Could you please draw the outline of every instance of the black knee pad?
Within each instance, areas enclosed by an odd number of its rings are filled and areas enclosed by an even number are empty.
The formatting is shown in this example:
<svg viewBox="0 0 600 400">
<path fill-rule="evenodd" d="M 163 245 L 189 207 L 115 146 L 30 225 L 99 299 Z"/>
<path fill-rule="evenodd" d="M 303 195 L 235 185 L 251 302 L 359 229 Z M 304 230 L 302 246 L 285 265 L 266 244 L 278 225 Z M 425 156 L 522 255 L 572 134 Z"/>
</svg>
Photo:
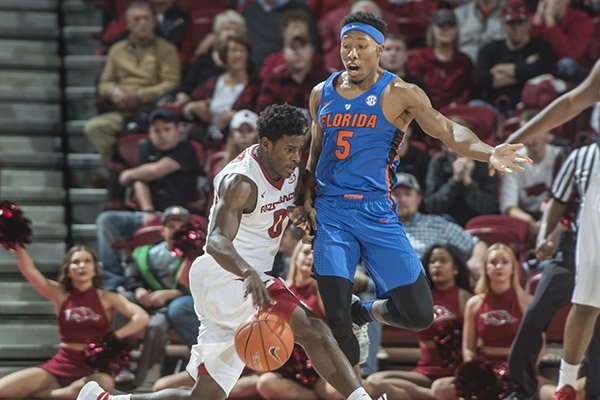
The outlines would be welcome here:
<svg viewBox="0 0 600 400">
<path fill-rule="evenodd" d="M 434 317 L 433 314 L 433 306 L 425 304 L 421 306 L 417 304 L 413 304 L 409 307 L 400 306 L 390 298 L 382 305 L 381 313 L 384 319 L 393 326 L 415 331 L 420 331 L 426 329 L 432 325 Z"/>
<path fill-rule="evenodd" d="M 337 322 L 330 322 L 329 325 L 333 335 L 342 351 L 348 359 L 351 365 L 356 365 L 359 361 L 360 353 L 358 343 L 352 331 L 352 321 L 348 319 Z"/>
</svg>

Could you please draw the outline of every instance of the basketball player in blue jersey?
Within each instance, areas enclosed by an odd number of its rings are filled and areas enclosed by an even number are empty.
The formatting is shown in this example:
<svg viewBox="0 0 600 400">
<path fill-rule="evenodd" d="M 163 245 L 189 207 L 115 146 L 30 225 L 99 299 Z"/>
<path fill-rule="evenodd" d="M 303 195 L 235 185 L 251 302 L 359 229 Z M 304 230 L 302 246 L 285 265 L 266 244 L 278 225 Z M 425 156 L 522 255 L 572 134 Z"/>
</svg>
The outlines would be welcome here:
<svg viewBox="0 0 600 400">
<path fill-rule="evenodd" d="M 352 327 L 353 321 L 360 325 L 376 320 L 382 323 L 415 331 L 429 327 L 433 319 L 431 294 L 423 268 L 396 216 L 396 206 L 390 194 L 395 184 L 395 170 L 398 163 L 397 153 L 403 138 L 402 132 L 414 118 L 426 133 L 444 142 L 450 149 L 479 161 L 486 162 L 501 173 L 524 169 L 519 164 L 531 161 L 515 152 L 524 146 L 503 144 L 494 148 L 484 143 L 470 130 L 446 118 L 432 107 L 430 101 L 421 89 L 380 68 L 379 60 L 382 53 L 386 27 L 384 21 L 367 13 L 357 12 L 349 15 L 342 21 L 340 54 L 346 70 L 334 74 L 313 89 L 310 98 L 310 110 L 312 118 L 312 141 L 306 174 L 304 206 L 311 228 L 315 230 L 314 245 L 314 264 L 319 288 L 331 330 L 352 365 L 359 362 L 359 349 Z M 377 301 L 352 303 L 353 275 L 360 258 L 375 282 Z"/>
</svg>

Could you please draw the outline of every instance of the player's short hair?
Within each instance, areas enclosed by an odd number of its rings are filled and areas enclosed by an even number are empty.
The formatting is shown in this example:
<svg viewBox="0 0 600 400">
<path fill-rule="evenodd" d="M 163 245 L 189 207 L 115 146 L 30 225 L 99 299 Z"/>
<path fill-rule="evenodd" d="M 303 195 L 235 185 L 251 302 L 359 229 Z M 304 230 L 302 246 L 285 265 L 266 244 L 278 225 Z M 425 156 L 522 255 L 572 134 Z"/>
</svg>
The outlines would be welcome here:
<svg viewBox="0 0 600 400">
<path fill-rule="evenodd" d="M 387 26 L 386 22 L 372 14 L 360 11 L 359 11 L 348 14 L 341 22 L 340 28 L 350 23 L 359 22 L 367 24 L 372 26 L 381 32 L 385 37 L 387 33 Z"/>
<path fill-rule="evenodd" d="M 265 137 L 274 143 L 283 136 L 304 135 L 307 130 L 308 122 L 301 110 L 288 104 L 277 105 L 275 104 L 267 107 L 260 115 L 257 122 L 257 129 L 259 138 Z"/>
</svg>

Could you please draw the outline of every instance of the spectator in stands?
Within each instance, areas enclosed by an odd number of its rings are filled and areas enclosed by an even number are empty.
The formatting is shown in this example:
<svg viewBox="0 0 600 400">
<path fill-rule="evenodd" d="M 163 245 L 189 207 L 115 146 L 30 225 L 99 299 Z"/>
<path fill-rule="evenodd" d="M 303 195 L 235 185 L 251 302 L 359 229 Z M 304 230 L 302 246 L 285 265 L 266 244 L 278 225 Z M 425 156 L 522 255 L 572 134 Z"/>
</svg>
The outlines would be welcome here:
<svg viewBox="0 0 600 400">
<path fill-rule="evenodd" d="M 561 78 L 571 82 L 579 83 L 588 75 L 580 63 L 585 61 L 585 53 L 593 34 L 593 26 L 590 18 L 585 12 L 571 8 L 569 0 L 539 0 L 533 20 L 532 37 L 542 39 L 550 43 L 554 52 L 554 60 L 558 60 L 556 75 Z"/>
<path fill-rule="evenodd" d="M 504 35 L 501 28 L 502 14 L 502 0 L 475 0 L 464 3 L 453 10 L 457 18 L 458 34 L 458 47 L 461 52 L 469 56 L 474 63 L 477 60 L 478 54 L 481 48 L 485 45 L 494 41 L 503 39 Z"/>
<path fill-rule="evenodd" d="M 329 72 L 334 72 L 344 68 L 339 54 L 340 48 L 339 26 L 344 17 L 351 13 L 359 11 L 367 12 L 377 17 L 382 18 L 382 13 L 380 8 L 374 1 L 368 0 L 352 0 L 330 11 L 319 20 L 318 31 L 322 40 L 322 49 L 324 65 L 325 69 Z"/>
<path fill-rule="evenodd" d="M 483 263 L 488 246 L 482 241 L 468 234 L 458 225 L 449 221 L 441 216 L 424 214 L 418 211 L 422 198 L 421 188 L 413 175 L 402 173 L 396 173 L 397 183 L 392 191 L 392 195 L 397 204 L 398 219 L 403 225 L 409 240 L 417 255 L 422 259 L 428 249 L 435 244 L 452 244 L 461 255 L 463 260 L 467 260 L 466 264 L 475 283 L 483 271 Z"/>
<path fill-rule="evenodd" d="M 590 179 L 600 164 L 600 146 L 595 143 L 587 146 L 580 147 L 571 152 L 557 174 L 552 184 L 551 198 L 544 210 L 536 245 L 536 255 L 539 260 L 546 260 L 539 265 L 543 272 L 530 306 L 524 316 L 517 335 L 514 340 L 509 358 L 513 391 L 506 397 L 510 400 L 525 399 L 535 395 L 538 387 L 536 376 L 537 355 L 543 347 L 543 332 L 559 309 L 571 301 L 575 283 L 575 252 L 578 226 L 582 223 L 580 216 L 586 193 L 590 185 Z M 587 352 L 587 375 L 597 377 L 600 373 L 600 323 L 596 323 L 594 335 Z M 600 380 L 590 378 L 586 383 L 586 399 L 600 398 Z M 557 244 L 553 233 L 565 215 L 570 229 L 563 232 Z M 572 217 L 568 210 L 577 201 L 579 208 Z"/>
<path fill-rule="evenodd" d="M 489 176 L 487 165 L 465 158 L 447 149 L 432 158 L 427 172 L 425 194 L 425 209 L 431 214 L 444 214 L 454 220 L 457 224 L 464 226 L 468 220 L 478 215 L 487 214 L 493 214 L 498 212 L 498 192 L 497 175 Z M 469 124 L 462 122 L 465 126 L 469 126 Z"/>
<path fill-rule="evenodd" d="M 174 0 L 149 0 L 148 3 L 152 6 L 156 19 L 155 33 L 175 45 L 179 50 L 180 65 L 187 66 L 190 57 L 193 52 L 193 45 L 190 27 L 190 17 L 187 11 L 181 10 Z M 126 38 L 129 33 L 129 28 L 125 16 L 119 16 L 118 20 L 115 21 L 105 28 L 102 34 L 102 42 L 105 48 L 109 48 L 115 43 Z"/>
<path fill-rule="evenodd" d="M 282 46 L 282 42 L 281 33 L 275 28 L 281 26 L 281 18 L 288 10 L 302 10 L 311 15 L 308 8 L 303 1 L 297 0 L 259 0 L 245 4 L 241 12 L 246 21 L 247 27 L 248 37 L 252 45 L 251 60 L 256 71 L 260 71 L 263 61 L 268 54 L 279 51 Z M 318 44 L 319 38 L 315 31 L 313 31 L 313 42 Z M 313 22 L 310 26 L 315 26 Z"/>
<path fill-rule="evenodd" d="M 18 245 L 14 249 L 17 263 L 22 274 L 39 294 L 52 302 L 56 311 L 60 336 L 60 348 L 57 354 L 44 364 L 17 371 L 0 378 L 0 399 L 33 398 L 46 398 L 75 399 L 79 391 L 87 381 L 95 381 L 109 388 L 113 388 L 113 381 L 110 370 L 93 371 L 85 362 L 84 350 L 87 340 L 112 333 L 116 339 L 128 338 L 143 330 L 148 323 L 148 315 L 143 309 L 120 295 L 102 290 L 102 275 L 96 254 L 86 246 L 78 245 L 71 248 L 66 254 L 61 266 L 58 281 L 47 279 L 37 268 L 24 246 Z M 129 321 L 119 329 L 113 332 L 111 321 L 114 313 L 120 313 Z"/>
<path fill-rule="evenodd" d="M 548 199 L 550 186 L 563 158 L 561 148 L 549 144 L 547 135 L 538 135 L 524 142 L 526 147 L 522 150 L 533 162 L 523 166 L 525 170 L 518 174 L 506 174 L 501 179 L 499 203 L 500 207 L 500 212 L 526 221 L 529 225 L 529 231 L 533 238 L 537 236 L 539 229 L 539 223 L 542 213 L 543 202 Z M 522 112 L 520 117 L 522 126 L 537 114 L 537 110 L 530 109 Z"/>
<path fill-rule="evenodd" d="M 128 211 L 103 211 L 96 220 L 99 253 L 105 279 L 105 285 L 108 290 L 114 290 L 125 280 L 119 250 L 113 247 L 113 241 L 131 237 L 136 229 L 156 218 L 159 212 L 173 205 L 186 205 L 197 198 L 196 181 L 199 173 L 198 160 L 193 147 L 189 142 L 183 140 L 177 128 L 175 115 L 165 110 L 159 109 L 151 113 L 149 118 L 151 122 L 149 140 L 140 147 L 139 166 L 121 172 L 120 182 L 125 185 L 132 184 L 139 210 L 134 212 Z"/>
<path fill-rule="evenodd" d="M 229 126 L 230 133 L 227 138 L 224 151 L 212 154 L 209 168 L 208 175 L 211 181 L 222 168 L 239 155 L 243 150 L 252 145 L 258 143 L 257 120 L 259 115 L 249 110 L 240 110 L 235 113 Z"/>
<path fill-rule="evenodd" d="M 123 130 L 125 117 L 134 119 L 139 111 L 151 107 L 159 97 L 176 88 L 180 81 L 180 67 L 176 47 L 164 39 L 154 34 L 156 19 L 149 3 L 135 1 L 127 9 L 127 22 L 130 33 L 127 39 L 118 42 L 112 46 L 108 54 L 98 87 L 99 94 L 112 110 L 94 117 L 87 122 L 84 130 L 86 135 L 101 155 L 103 164 L 107 166 L 111 161 L 111 148 L 116 139 L 117 134 Z"/>
<path fill-rule="evenodd" d="M 261 81 L 265 81 L 280 67 L 286 65 L 286 60 L 284 56 L 284 49 L 286 45 L 295 37 L 308 37 L 314 49 L 315 45 L 310 38 L 311 33 L 315 30 L 313 18 L 305 10 L 299 9 L 293 9 L 284 13 L 281 20 L 281 26 L 280 28 L 282 41 L 284 48 L 283 48 L 279 51 L 268 54 L 262 64 L 259 75 Z"/>
<path fill-rule="evenodd" d="M 328 78 L 328 73 L 315 65 L 315 48 L 309 35 L 298 35 L 287 39 L 284 45 L 283 54 L 285 64 L 279 66 L 274 69 L 263 83 L 257 101 L 256 111 L 260 112 L 270 105 L 287 103 L 303 110 L 308 117 L 309 99 L 312 88 Z"/>
<path fill-rule="evenodd" d="M 502 29 L 506 36 L 505 39 L 489 43 L 480 50 L 475 69 L 475 85 L 481 89 L 481 99 L 502 111 L 514 110 L 521 99 L 521 93 L 526 81 L 531 78 L 550 71 L 550 67 L 552 63 L 552 49 L 545 40 L 530 38 L 531 23 L 526 3 L 522 0 L 510 0 L 503 6 L 502 17 Z"/>
<path fill-rule="evenodd" d="M 458 34 L 457 21 L 453 11 L 446 9 L 440 9 L 435 11 L 432 17 L 430 26 L 427 32 L 427 47 L 414 50 L 409 59 L 406 68 L 409 73 L 425 82 L 430 91 L 431 99 L 434 107 L 441 108 L 453 102 L 466 103 L 471 97 L 471 87 L 473 67 L 472 63 L 468 56 L 458 50 Z"/>
<path fill-rule="evenodd" d="M 220 75 L 212 77 L 194 90 L 191 101 L 185 104 L 182 108 L 183 113 L 188 120 L 197 121 L 201 131 L 199 140 L 203 142 L 212 140 L 219 142 L 223 140 L 233 116 L 238 109 L 254 109 L 259 85 L 257 80 L 250 70 L 250 45 L 247 38 L 241 35 L 233 35 L 226 39 L 220 50 L 220 56 L 226 67 L 226 72 Z"/>
<path fill-rule="evenodd" d="M 380 59 L 380 66 L 385 69 L 397 75 L 407 82 L 415 84 L 423 89 L 426 93 L 430 93 L 430 92 L 426 84 L 420 79 L 413 75 L 408 73 L 406 68 L 409 57 L 408 46 L 407 41 L 405 36 L 399 33 L 388 33 L 385 39 L 383 52 Z"/>
<path fill-rule="evenodd" d="M 188 288 L 181 282 L 180 275 L 188 270 L 183 266 L 192 262 L 181 256 L 177 256 L 173 251 L 175 247 L 174 234 L 192 220 L 188 210 L 180 206 L 171 206 L 165 210 L 161 218 L 161 236 L 163 240 L 156 244 L 146 244 L 134 249 L 126 271 L 126 278 L 122 285 L 126 297 L 143 307 L 151 314 L 150 323 L 145 332 L 141 352 L 136 363 L 134 386 L 137 387 L 143 383 L 149 369 L 163 358 L 167 341 L 167 331 L 171 328 L 175 329 L 181 341 L 190 348 L 195 344 L 198 333 L 199 322 L 194 310 L 193 300 Z"/>
<path fill-rule="evenodd" d="M 434 380 L 444 377 L 454 376 L 454 369 L 460 360 L 450 360 L 445 358 L 449 354 L 460 354 L 460 343 L 453 349 L 447 345 L 442 355 L 435 341 L 436 336 L 444 336 L 459 324 L 462 328 L 464 311 L 467 300 L 471 297 L 471 289 L 469 281 L 469 272 L 458 250 L 450 244 L 436 244 L 427 250 L 422 260 L 427 275 L 432 284 L 431 290 L 433 299 L 434 322 L 430 328 L 416 333 L 418 338 L 421 355 L 417 368 L 410 371 L 393 370 L 381 371 L 369 376 L 367 381 L 384 382 L 406 390 L 411 399 L 434 400 L 433 394 L 430 388 Z"/>
<path fill-rule="evenodd" d="M 246 35 L 245 21 L 242 16 L 237 12 L 233 10 L 227 10 L 216 15 L 213 25 L 213 33 L 210 39 L 211 44 L 207 50 L 198 54 L 193 62 L 188 69 L 184 79 L 175 96 L 175 101 L 176 105 L 181 105 L 186 103 L 191 100 L 191 95 L 194 89 L 202 84 L 210 78 L 219 75 L 225 71 L 225 65 L 219 54 L 219 49 L 226 41 L 230 37 L 234 35 Z"/>
<path fill-rule="evenodd" d="M 525 309 L 531 301 L 531 295 L 524 291 L 520 285 L 518 275 L 518 263 L 512 250 L 507 245 L 496 243 L 489 247 L 486 259 L 486 271 L 481 277 L 475 290 L 476 295 L 470 298 L 467 302 L 464 314 L 463 339 L 463 361 L 468 362 L 479 356 L 492 363 L 495 368 L 501 368 L 506 363 L 511 343 L 516 334 Z M 454 377 L 445 377 L 434 381 L 432 387 L 436 400 L 453 400 L 458 399 L 455 388 Z"/>
</svg>

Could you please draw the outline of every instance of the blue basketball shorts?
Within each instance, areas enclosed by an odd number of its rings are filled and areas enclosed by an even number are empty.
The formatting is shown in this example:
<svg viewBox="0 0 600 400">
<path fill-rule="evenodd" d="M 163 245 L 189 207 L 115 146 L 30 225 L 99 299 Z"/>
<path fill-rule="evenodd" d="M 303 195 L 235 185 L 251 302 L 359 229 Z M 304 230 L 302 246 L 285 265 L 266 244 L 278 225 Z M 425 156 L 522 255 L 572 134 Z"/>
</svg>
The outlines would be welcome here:
<svg viewBox="0 0 600 400">
<path fill-rule="evenodd" d="M 315 204 L 317 212 L 317 228 L 313 249 L 315 270 L 318 275 L 342 277 L 353 282 L 357 263 L 362 260 L 376 286 L 376 297 L 385 299 L 391 289 L 414 283 L 420 274 L 425 272 L 417 255 L 409 242 L 402 225 L 398 220 L 395 206 L 386 195 L 378 193 L 358 196 L 354 195 L 317 197 Z"/>
</svg>

